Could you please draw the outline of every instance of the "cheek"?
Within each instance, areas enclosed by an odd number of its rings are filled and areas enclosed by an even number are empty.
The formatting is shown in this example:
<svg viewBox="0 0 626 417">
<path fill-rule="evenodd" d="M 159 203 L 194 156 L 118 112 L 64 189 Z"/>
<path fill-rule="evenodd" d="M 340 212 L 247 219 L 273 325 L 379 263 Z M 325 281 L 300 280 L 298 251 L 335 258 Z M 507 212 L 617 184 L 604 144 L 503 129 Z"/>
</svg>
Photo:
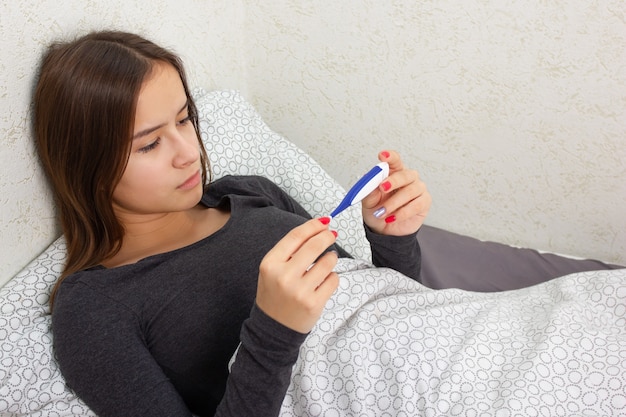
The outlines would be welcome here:
<svg viewBox="0 0 626 417">
<path fill-rule="evenodd" d="M 113 197 L 116 202 L 120 202 L 123 200 L 131 200 L 142 199 L 147 194 L 154 193 L 158 187 L 159 180 L 164 176 L 159 174 L 158 169 L 156 169 L 156 164 L 147 164 L 135 163 L 131 160 L 128 164 L 124 173 L 120 181 L 113 192 Z"/>
</svg>

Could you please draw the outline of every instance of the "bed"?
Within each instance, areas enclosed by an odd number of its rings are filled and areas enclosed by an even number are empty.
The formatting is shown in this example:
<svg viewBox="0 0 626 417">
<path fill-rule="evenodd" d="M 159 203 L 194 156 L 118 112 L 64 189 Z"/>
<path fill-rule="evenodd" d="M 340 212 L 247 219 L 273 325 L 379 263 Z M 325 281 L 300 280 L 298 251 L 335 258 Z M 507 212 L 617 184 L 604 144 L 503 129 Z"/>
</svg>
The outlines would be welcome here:
<svg viewBox="0 0 626 417">
<path fill-rule="evenodd" d="M 626 268 L 593 260 L 577 259 L 475 239 L 426 225 L 417 233 L 423 253 L 422 286 L 390 270 L 371 267 L 359 209 L 354 206 L 333 220 L 340 244 L 357 258 L 338 263 L 342 284 L 304 345 L 281 411 L 282 416 L 431 415 L 585 415 L 626 416 Z M 50 289 L 61 272 L 65 254 L 64 237 L 60 237 L 0 290 L 0 416 L 91 416 L 95 415 L 67 388 L 54 360 L 48 302 Z M 327 215 L 343 197 L 344 189 L 307 154 L 267 126 L 252 106 L 237 91 L 206 91 L 199 88 L 194 91 L 200 115 L 200 129 L 210 157 L 214 178 L 229 174 L 254 174 L 269 177 L 296 199 L 313 215 Z"/>
</svg>

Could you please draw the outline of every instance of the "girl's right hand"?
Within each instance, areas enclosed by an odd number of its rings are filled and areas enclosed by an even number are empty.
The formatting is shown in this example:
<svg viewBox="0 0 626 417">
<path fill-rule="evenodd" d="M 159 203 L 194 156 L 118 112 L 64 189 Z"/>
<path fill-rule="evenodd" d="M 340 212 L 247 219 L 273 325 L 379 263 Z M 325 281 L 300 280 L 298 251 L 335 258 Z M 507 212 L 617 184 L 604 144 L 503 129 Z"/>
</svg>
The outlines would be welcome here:
<svg viewBox="0 0 626 417">
<path fill-rule="evenodd" d="M 337 262 L 337 253 L 329 252 L 320 257 L 323 252 L 336 241 L 336 234 L 328 229 L 329 218 L 311 219 L 292 230 L 279 241 L 266 255 L 260 263 L 256 303 L 263 312 L 278 322 L 291 329 L 301 333 L 309 333 L 319 318 L 327 301 L 339 285 L 338 275 L 332 271 Z"/>
</svg>

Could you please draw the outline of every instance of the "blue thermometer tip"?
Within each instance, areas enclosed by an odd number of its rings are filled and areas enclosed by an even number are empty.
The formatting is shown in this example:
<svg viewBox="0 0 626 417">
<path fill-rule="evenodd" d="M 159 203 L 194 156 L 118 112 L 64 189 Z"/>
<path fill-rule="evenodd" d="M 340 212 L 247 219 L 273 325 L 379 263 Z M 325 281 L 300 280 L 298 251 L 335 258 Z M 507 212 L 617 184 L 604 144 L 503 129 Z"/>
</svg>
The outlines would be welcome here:
<svg viewBox="0 0 626 417">
<path fill-rule="evenodd" d="M 359 202 L 380 185 L 389 175 L 389 165 L 385 161 L 376 165 L 355 183 L 335 210 L 329 216 L 333 218 L 349 207 Z"/>
</svg>

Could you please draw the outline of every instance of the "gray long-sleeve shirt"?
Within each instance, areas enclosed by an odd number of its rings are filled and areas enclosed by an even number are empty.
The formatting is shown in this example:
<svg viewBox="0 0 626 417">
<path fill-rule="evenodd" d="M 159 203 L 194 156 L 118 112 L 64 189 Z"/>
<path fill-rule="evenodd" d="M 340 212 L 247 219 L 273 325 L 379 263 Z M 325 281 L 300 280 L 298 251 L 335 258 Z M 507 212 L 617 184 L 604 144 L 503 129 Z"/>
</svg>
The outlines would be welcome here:
<svg viewBox="0 0 626 417">
<path fill-rule="evenodd" d="M 99 416 L 221 416 L 273 416 L 277 414 L 290 381 L 291 369 L 297 358 L 299 347 L 307 336 L 286 328 L 263 313 L 254 303 L 260 261 L 279 239 L 310 216 L 301 206 L 271 182 L 261 177 L 226 177 L 210 184 L 201 202 L 209 207 L 218 207 L 230 211 L 230 218 L 223 228 L 206 238 L 184 248 L 146 258 L 136 263 L 109 269 L 98 267 L 76 273 L 66 278 L 58 291 L 52 318 L 55 353 L 67 383 Z M 371 244 L 374 265 L 394 268 L 416 280 L 419 276 L 420 254 L 416 236 L 394 237 L 377 235 L 366 229 L 366 235 Z M 230 373 L 227 367 L 230 358 L 241 341 L 241 345 Z M 340 248 L 335 248 L 341 256 L 350 256 Z"/>
</svg>

